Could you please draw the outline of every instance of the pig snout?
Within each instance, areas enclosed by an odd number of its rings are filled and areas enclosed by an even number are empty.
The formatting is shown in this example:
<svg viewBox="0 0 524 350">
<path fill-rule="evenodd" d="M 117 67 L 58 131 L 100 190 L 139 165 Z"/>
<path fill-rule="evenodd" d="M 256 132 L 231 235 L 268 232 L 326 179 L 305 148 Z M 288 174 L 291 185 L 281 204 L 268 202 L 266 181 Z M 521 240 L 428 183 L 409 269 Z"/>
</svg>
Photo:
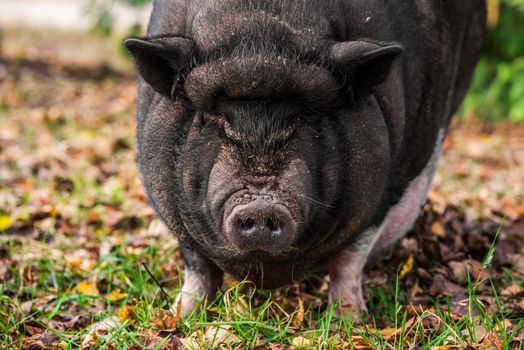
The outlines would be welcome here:
<svg viewBox="0 0 524 350">
<path fill-rule="evenodd" d="M 295 225 L 290 212 L 284 205 L 275 203 L 267 196 L 253 196 L 248 204 L 238 204 L 231 212 L 225 220 L 225 224 L 224 231 L 228 239 L 239 249 L 245 251 L 264 251 L 276 254 L 290 250 L 297 232 L 296 225 Z"/>
</svg>

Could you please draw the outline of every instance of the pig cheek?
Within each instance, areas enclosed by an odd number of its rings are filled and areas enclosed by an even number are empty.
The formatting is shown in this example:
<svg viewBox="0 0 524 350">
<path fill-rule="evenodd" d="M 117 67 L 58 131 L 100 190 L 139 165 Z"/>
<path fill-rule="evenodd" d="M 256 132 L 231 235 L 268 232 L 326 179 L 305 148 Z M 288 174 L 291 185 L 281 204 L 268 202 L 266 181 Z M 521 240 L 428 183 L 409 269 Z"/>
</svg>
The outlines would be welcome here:
<svg viewBox="0 0 524 350">
<path fill-rule="evenodd" d="M 202 191 L 202 181 L 198 173 L 198 170 L 194 167 L 189 167 L 184 170 L 183 175 L 183 188 L 186 196 L 188 200 L 192 207 L 198 206 L 199 198 Z"/>
<path fill-rule="evenodd" d="M 321 185 L 322 191 L 322 198 L 321 202 L 324 204 L 324 208 L 330 208 L 335 200 L 337 193 L 339 178 L 339 171 L 338 167 L 334 164 L 328 164 L 322 168 L 322 181 Z"/>
<path fill-rule="evenodd" d="M 186 141 L 187 148 L 184 153 L 185 154 L 183 162 L 182 179 L 183 189 L 190 205 L 195 209 L 201 209 L 205 201 L 206 195 L 207 184 L 209 180 L 209 174 L 214 164 L 216 156 L 219 146 L 215 135 L 212 134 L 202 135 L 201 131 L 202 115 L 197 115 L 194 120 Z M 202 142 L 202 138 L 205 138 L 207 142 Z"/>
<path fill-rule="evenodd" d="M 217 227 L 222 227 L 224 218 L 228 215 L 232 208 L 229 207 L 239 203 L 230 203 L 229 198 L 235 193 L 239 191 L 243 188 L 242 184 L 238 181 L 238 175 L 235 173 L 234 168 L 227 159 L 226 152 L 222 151 L 217 158 L 217 159 L 211 170 L 207 190 L 207 198 L 205 204 L 207 210 L 213 219 Z M 238 201 L 241 200 L 239 196 Z"/>
<path fill-rule="evenodd" d="M 383 197 L 388 180 L 388 174 L 390 167 L 390 155 L 388 132 L 383 116 L 374 100 L 364 102 L 351 113 L 351 118 L 347 118 L 347 128 L 345 134 L 345 138 L 352 141 L 347 149 L 347 154 L 350 161 L 347 171 L 347 186 L 350 217 L 348 226 L 356 230 L 365 223 L 370 221 L 377 210 Z"/>
<path fill-rule="evenodd" d="M 307 197 L 311 198 L 313 186 L 311 173 L 305 161 L 301 159 L 296 159 L 291 161 L 282 174 L 278 187 L 280 192 L 279 197 L 281 196 L 295 221 L 298 223 L 299 231 L 303 231 L 304 224 L 299 224 L 307 222 L 311 212 L 311 207 Z"/>
</svg>

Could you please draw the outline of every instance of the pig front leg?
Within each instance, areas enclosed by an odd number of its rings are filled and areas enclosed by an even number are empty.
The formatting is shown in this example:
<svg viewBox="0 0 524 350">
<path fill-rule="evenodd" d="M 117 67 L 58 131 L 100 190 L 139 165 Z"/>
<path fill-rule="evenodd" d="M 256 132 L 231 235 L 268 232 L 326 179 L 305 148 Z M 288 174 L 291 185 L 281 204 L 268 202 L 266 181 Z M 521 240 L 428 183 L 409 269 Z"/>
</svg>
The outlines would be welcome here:
<svg viewBox="0 0 524 350">
<path fill-rule="evenodd" d="M 382 258 L 387 250 L 410 229 L 417 218 L 421 208 L 426 200 L 429 187 L 433 178 L 442 149 L 442 144 L 446 131 L 440 129 L 433 154 L 423 170 L 408 186 L 399 202 L 390 208 L 382 224 L 378 227 L 369 229 L 362 234 L 362 238 L 350 248 L 342 251 L 329 260 L 330 283 L 329 294 L 330 303 L 340 301 L 343 310 L 352 311 L 355 317 L 361 312 L 366 312 L 366 306 L 362 294 L 362 287 L 361 283 L 363 270 L 369 256 L 371 265 Z"/>
<path fill-rule="evenodd" d="M 185 267 L 184 282 L 181 290 L 177 297 L 173 307 L 176 311 L 180 302 L 183 316 L 191 312 L 200 304 L 206 300 L 212 300 L 215 296 L 221 285 L 223 280 L 223 271 L 207 258 L 192 250 L 185 248 L 181 248 L 182 255 L 185 263 Z"/>
<path fill-rule="evenodd" d="M 368 311 L 363 297 L 362 288 L 362 278 L 363 270 L 370 252 L 381 233 L 382 228 L 368 229 L 363 235 L 363 238 L 352 246 L 338 253 L 329 260 L 329 274 L 330 278 L 329 293 L 329 303 L 332 304 L 339 302 L 343 313 L 352 313 L 355 320 L 359 321 L 359 315 Z"/>
</svg>

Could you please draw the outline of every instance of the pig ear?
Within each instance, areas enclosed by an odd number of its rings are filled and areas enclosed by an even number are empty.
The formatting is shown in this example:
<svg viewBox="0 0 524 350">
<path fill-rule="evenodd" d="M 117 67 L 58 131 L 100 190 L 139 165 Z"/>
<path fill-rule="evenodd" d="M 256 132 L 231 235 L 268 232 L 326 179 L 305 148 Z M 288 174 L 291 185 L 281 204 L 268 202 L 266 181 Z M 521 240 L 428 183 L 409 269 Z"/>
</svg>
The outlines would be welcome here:
<svg viewBox="0 0 524 350">
<path fill-rule="evenodd" d="M 143 79 L 157 92 L 171 99 L 173 86 L 180 71 L 187 66 L 194 47 L 194 42 L 189 39 L 178 37 L 161 37 L 163 38 L 145 39 L 135 39 L 133 38 L 125 40 L 124 44 L 133 56 L 138 70 Z"/>
<path fill-rule="evenodd" d="M 392 64 L 397 57 L 402 51 L 402 47 L 396 44 L 384 45 L 360 41 L 350 41 L 346 42 L 338 42 L 331 47 L 329 54 L 331 60 L 338 69 L 349 76 L 352 89 L 356 92 L 367 92 L 375 86 L 381 83 L 387 78 Z"/>
</svg>

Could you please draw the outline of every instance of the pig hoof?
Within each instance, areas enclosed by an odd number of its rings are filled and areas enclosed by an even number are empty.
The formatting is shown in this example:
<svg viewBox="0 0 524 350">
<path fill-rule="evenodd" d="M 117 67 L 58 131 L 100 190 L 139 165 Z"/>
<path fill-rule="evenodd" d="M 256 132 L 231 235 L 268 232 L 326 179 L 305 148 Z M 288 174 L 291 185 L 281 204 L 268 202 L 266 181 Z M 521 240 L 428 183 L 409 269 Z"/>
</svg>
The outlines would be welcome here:
<svg viewBox="0 0 524 350">
<path fill-rule="evenodd" d="M 209 274 L 205 274 L 188 269 L 186 269 L 182 288 L 180 292 L 177 296 L 174 304 L 172 307 L 173 311 L 178 315 L 186 315 L 197 310 L 198 307 L 204 305 L 206 300 L 212 300 L 215 296 L 221 282 L 221 275 L 217 276 L 209 276 Z"/>
<path fill-rule="evenodd" d="M 187 315 L 196 310 L 198 306 L 202 305 L 202 301 L 206 299 L 206 296 L 198 296 L 187 293 L 182 290 L 177 296 L 171 310 L 174 314 L 179 316 L 183 316 Z"/>
<path fill-rule="evenodd" d="M 338 304 L 334 311 L 336 316 L 342 316 L 351 314 L 354 321 L 360 322 L 361 318 L 360 316 L 367 314 L 368 311 L 365 303 L 361 293 L 358 293 L 353 295 L 339 296 L 334 296 L 330 291 L 330 304 Z"/>
<path fill-rule="evenodd" d="M 358 311 L 354 308 L 348 305 L 340 305 L 342 306 L 336 308 L 334 311 L 334 315 L 338 317 L 343 317 L 351 315 L 352 320 L 356 323 L 360 323 L 361 321 L 361 315 L 366 313 L 361 310 Z"/>
</svg>

